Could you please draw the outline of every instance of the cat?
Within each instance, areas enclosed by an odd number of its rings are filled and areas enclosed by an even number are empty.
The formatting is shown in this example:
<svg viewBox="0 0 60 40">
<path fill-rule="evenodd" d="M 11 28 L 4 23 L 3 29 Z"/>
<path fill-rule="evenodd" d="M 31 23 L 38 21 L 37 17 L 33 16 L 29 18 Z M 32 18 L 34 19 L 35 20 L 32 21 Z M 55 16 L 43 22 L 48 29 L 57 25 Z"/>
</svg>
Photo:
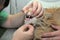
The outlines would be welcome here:
<svg viewBox="0 0 60 40">
<path fill-rule="evenodd" d="M 34 32 L 34 36 L 33 40 L 41 40 L 41 36 L 42 34 L 48 32 L 52 32 L 56 30 L 52 28 L 51 25 L 53 24 L 60 25 L 60 9 L 59 8 L 57 9 L 53 8 L 55 9 L 45 9 L 44 12 L 43 16 L 39 18 L 35 17 L 30 20 L 26 22 L 25 23 L 25 24 L 29 24 L 33 25 L 35 29 Z"/>
</svg>

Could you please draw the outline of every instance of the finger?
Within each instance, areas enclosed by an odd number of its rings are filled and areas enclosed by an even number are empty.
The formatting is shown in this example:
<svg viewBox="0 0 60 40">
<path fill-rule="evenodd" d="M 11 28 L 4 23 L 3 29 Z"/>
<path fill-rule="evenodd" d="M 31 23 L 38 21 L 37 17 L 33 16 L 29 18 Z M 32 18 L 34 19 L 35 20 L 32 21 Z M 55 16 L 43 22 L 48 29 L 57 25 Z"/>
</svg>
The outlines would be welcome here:
<svg viewBox="0 0 60 40">
<path fill-rule="evenodd" d="M 40 13 L 42 9 L 42 5 L 39 3 L 38 2 L 38 7 L 35 13 L 34 12 L 34 16 L 36 16 Z"/>
<path fill-rule="evenodd" d="M 38 6 L 38 2 L 36 1 L 34 1 L 33 4 L 33 14 L 35 12 Z"/>
<path fill-rule="evenodd" d="M 26 24 L 20 27 L 21 32 L 22 31 L 27 31 L 25 30 L 31 26 L 32 25 Z"/>
<path fill-rule="evenodd" d="M 43 7 L 42 9 L 38 16 L 36 17 L 41 17 L 42 16 L 44 12 Z"/>
<path fill-rule="evenodd" d="M 60 26 L 54 25 L 50 25 L 55 29 L 56 29 L 60 30 Z"/>
<path fill-rule="evenodd" d="M 46 38 L 42 38 L 42 40 L 60 40 L 60 36 L 56 36 L 58 37 Z"/>
<path fill-rule="evenodd" d="M 50 37 L 59 36 L 60 34 L 60 30 L 58 31 L 46 33 L 42 35 L 43 39 L 45 37 Z"/>
<path fill-rule="evenodd" d="M 30 3 L 26 5 L 23 9 L 25 11 L 27 11 L 33 4 L 31 1 Z"/>
<path fill-rule="evenodd" d="M 34 31 L 34 27 L 30 25 L 28 26 L 29 30 L 26 32 L 30 33 L 33 33 Z"/>
</svg>

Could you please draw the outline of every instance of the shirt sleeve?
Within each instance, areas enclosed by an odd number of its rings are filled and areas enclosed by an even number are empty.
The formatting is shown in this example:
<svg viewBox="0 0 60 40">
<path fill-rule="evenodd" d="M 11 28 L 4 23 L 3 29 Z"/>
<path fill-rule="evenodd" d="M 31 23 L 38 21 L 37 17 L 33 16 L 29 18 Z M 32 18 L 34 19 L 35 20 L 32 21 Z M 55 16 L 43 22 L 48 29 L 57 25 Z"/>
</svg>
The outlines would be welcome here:
<svg viewBox="0 0 60 40">
<path fill-rule="evenodd" d="M 0 14 L 0 26 L 7 20 L 8 16 L 7 12 L 5 11 L 1 11 Z"/>
</svg>

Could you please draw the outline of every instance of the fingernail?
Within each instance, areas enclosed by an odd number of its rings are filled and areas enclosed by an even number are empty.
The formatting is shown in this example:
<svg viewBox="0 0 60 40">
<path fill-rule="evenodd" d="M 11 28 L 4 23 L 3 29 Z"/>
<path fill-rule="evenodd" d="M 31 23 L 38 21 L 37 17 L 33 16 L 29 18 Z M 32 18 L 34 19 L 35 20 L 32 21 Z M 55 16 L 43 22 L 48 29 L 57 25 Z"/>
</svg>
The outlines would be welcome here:
<svg viewBox="0 0 60 40">
<path fill-rule="evenodd" d="M 58 26 L 56 24 L 52 24 L 52 26 Z"/>
<path fill-rule="evenodd" d="M 58 26 L 56 25 L 50 25 L 54 27 L 54 26 Z"/>
</svg>

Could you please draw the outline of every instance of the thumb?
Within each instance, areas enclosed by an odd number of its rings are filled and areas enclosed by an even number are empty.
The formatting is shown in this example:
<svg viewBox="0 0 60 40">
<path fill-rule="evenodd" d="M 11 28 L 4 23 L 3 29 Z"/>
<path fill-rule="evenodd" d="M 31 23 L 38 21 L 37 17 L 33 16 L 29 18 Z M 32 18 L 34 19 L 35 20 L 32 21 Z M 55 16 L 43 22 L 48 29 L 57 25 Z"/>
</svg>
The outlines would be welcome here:
<svg viewBox="0 0 60 40">
<path fill-rule="evenodd" d="M 54 25 L 50 25 L 55 29 L 60 30 L 60 26 Z"/>
<path fill-rule="evenodd" d="M 33 33 L 34 31 L 34 27 L 31 25 L 29 25 L 28 28 L 29 28 L 27 32 L 29 33 Z"/>
<path fill-rule="evenodd" d="M 24 25 L 21 27 L 20 28 L 21 31 L 26 32 L 33 32 L 34 30 L 33 26 L 31 25 L 28 24 Z"/>
</svg>

